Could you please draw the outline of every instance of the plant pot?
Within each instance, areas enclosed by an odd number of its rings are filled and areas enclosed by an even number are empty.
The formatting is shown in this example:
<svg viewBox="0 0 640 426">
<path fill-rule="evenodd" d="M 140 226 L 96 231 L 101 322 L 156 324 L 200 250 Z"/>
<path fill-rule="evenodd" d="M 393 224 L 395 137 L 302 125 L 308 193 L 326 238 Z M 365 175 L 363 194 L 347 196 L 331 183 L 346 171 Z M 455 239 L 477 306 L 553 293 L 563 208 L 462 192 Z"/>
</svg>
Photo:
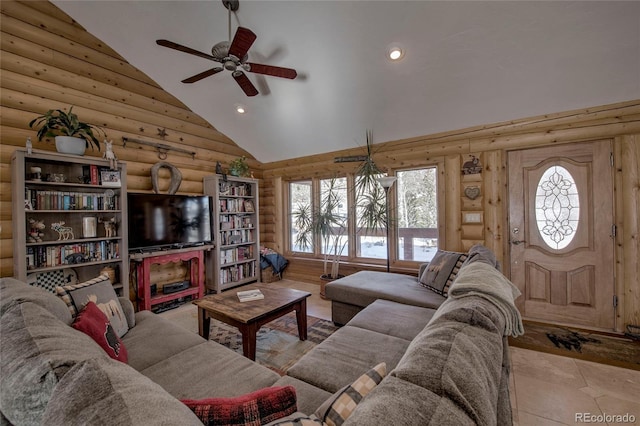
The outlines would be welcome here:
<svg viewBox="0 0 640 426">
<path fill-rule="evenodd" d="M 55 136 L 56 150 L 60 153 L 79 155 L 84 155 L 86 148 L 86 143 L 85 139 L 76 137 L 66 136 Z"/>
<path fill-rule="evenodd" d="M 344 275 L 339 274 L 337 278 L 332 278 L 325 274 L 324 274 L 320 276 L 321 284 L 320 293 L 320 297 L 325 300 L 326 300 L 325 291 L 326 284 L 333 281 L 344 277 Z"/>
</svg>

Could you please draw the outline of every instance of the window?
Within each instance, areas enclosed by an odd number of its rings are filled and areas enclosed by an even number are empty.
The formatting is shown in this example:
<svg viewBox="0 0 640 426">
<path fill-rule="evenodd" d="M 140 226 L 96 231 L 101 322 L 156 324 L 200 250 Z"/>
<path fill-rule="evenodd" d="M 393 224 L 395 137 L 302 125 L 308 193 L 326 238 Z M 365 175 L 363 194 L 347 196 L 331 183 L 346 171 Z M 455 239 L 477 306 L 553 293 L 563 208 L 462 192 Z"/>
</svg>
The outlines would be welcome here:
<svg viewBox="0 0 640 426">
<path fill-rule="evenodd" d="M 370 258 L 387 259 L 387 254 L 386 227 L 387 223 L 386 212 L 386 201 L 384 189 L 378 184 L 376 180 L 365 181 L 360 175 L 356 179 L 356 223 L 357 227 L 356 232 L 356 256 L 361 257 Z"/>
<path fill-rule="evenodd" d="M 317 258 L 338 253 L 342 260 L 358 261 L 362 259 L 374 264 L 387 259 L 387 200 L 385 191 L 376 179 L 381 175 L 370 174 L 368 183 L 359 175 L 326 179 L 317 179 L 289 182 L 290 247 L 291 252 L 312 254 Z M 391 219 L 390 235 L 392 247 L 391 260 L 421 263 L 432 259 L 438 248 L 438 198 L 437 165 L 423 168 L 397 171 L 394 175 L 398 178 L 392 189 L 388 202 Z"/>
<path fill-rule="evenodd" d="M 398 259 L 424 262 L 431 260 L 437 251 L 438 243 L 438 216 L 437 193 L 437 167 L 419 169 L 397 172 L 397 196 L 398 252 Z"/>
<path fill-rule="evenodd" d="M 561 166 L 551 166 L 543 173 L 537 186 L 536 197 L 536 220 L 538 229 L 545 243 L 550 247 L 557 250 L 567 247 L 574 237 L 578 226 L 580 207 L 578 191 L 573 177 L 568 170 Z"/>
<path fill-rule="evenodd" d="M 289 206 L 290 222 L 290 250 L 294 252 L 313 252 L 314 243 L 313 234 L 309 232 L 300 232 L 308 228 L 312 220 L 312 181 L 299 181 L 289 183 L 289 198 L 290 202 Z"/>
<path fill-rule="evenodd" d="M 320 200 L 319 204 L 320 208 L 319 221 L 317 225 L 319 228 L 319 233 L 322 237 L 321 246 L 321 254 L 342 255 L 348 253 L 348 216 L 347 185 L 346 178 L 334 178 L 332 179 L 325 179 L 320 181 Z"/>
</svg>

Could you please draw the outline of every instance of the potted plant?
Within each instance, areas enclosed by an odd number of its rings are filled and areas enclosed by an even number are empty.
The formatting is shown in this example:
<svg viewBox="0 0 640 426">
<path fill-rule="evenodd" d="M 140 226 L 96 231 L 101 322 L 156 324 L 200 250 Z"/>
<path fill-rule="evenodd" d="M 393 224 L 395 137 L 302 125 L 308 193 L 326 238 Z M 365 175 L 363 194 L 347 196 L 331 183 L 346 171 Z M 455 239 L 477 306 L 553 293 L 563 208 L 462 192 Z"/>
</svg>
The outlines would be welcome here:
<svg viewBox="0 0 640 426">
<path fill-rule="evenodd" d="M 230 162 L 229 168 L 229 172 L 232 176 L 243 177 L 250 177 L 249 167 L 246 157 L 242 156 Z"/>
<path fill-rule="evenodd" d="M 326 283 L 341 277 L 339 273 L 340 258 L 347 244 L 347 215 L 340 210 L 345 201 L 340 198 L 339 192 L 335 190 L 338 185 L 338 178 L 328 180 L 328 185 L 321 191 L 320 206 L 312 206 L 308 204 L 300 204 L 293 212 L 294 225 L 298 232 L 294 242 L 304 250 L 312 246 L 314 239 L 321 241 L 323 257 L 323 273 L 321 277 L 321 289 L 320 294 L 324 299 L 324 288 Z"/>
<path fill-rule="evenodd" d="M 104 131 L 98 127 L 80 121 L 75 113 L 71 112 L 73 107 L 70 107 L 68 112 L 59 109 L 55 110 L 49 110 L 45 114 L 34 119 L 29 124 L 30 128 L 38 127 L 37 136 L 40 141 L 46 137 L 55 137 L 56 146 L 57 152 L 83 155 L 87 147 L 100 149 L 100 143 L 94 134 L 94 130 L 104 133 Z"/>
</svg>

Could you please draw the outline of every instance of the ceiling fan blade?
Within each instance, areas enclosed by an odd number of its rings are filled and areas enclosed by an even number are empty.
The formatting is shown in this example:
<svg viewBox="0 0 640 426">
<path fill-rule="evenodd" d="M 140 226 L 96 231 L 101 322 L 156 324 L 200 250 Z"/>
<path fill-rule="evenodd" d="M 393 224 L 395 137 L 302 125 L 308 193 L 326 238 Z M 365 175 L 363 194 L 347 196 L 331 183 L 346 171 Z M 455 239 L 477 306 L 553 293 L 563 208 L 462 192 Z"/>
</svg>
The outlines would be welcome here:
<svg viewBox="0 0 640 426">
<path fill-rule="evenodd" d="M 233 73 L 233 77 L 248 97 L 249 96 L 254 96 L 258 94 L 258 91 L 249 79 L 242 71 L 236 71 Z"/>
<path fill-rule="evenodd" d="M 194 49 L 163 39 L 159 39 L 161 40 L 156 40 L 156 43 L 161 46 L 169 48 L 204 58 L 215 61 L 220 62 L 218 59 L 211 55 L 203 52 L 198 51 Z"/>
<path fill-rule="evenodd" d="M 232 42 L 229 49 L 229 54 L 234 56 L 241 60 L 242 60 L 256 39 L 257 37 L 250 29 L 242 27 L 238 27 L 235 34 Z"/>
<path fill-rule="evenodd" d="M 223 67 L 217 67 L 210 69 L 183 80 L 182 79 L 182 83 L 193 83 L 210 76 L 220 72 L 223 71 Z"/>
<path fill-rule="evenodd" d="M 293 79 L 297 78 L 297 73 L 295 69 L 286 68 L 268 65 L 252 63 L 248 63 L 244 64 L 249 66 L 249 69 L 247 71 L 255 73 L 267 75 L 284 78 Z"/>
</svg>

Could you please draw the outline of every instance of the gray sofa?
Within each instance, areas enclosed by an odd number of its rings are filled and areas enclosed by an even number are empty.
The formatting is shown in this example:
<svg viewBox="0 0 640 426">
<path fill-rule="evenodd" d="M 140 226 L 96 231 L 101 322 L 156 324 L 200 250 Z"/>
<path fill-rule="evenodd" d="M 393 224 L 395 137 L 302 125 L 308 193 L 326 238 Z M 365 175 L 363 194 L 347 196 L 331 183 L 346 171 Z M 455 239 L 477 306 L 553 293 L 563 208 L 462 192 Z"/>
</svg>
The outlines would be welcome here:
<svg viewBox="0 0 640 426">
<path fill-rule="evenodd" d="M 198 418 L 178 400 L 242 395 L 265 387 L 292 385 L 296 390 L 298 412 L 292 418 L 312 414 L 335 393 L 380 362 L 385 362 L 389 373 L 375 389 L 362 400 L 345 425 L 410 425 L 511 424 L 511 411 L 508 388 L 509 364 L 505 333 L 510 320 L 496 304 L 479 294 L 446 299 L 437 310 L 388 300 L 376 300 L 361 311 L 343 327 L 300 359 L 284 377 L 214 342 L 208 341 L 148 311 L 133 313 L 131 304 L 122 298 L 131 329 L 122 339 L 129 354 L 129 365 L 112 360 L 88 337 L 70 327 L 71 318 L 66 305 L 52 294 L 6 277 L 0 284 L 0 356 L 2 360 L 0 379 L 0 408 L 4 422 L 16 424 L 201 424 Z"/>
<path fill-rule="evenodd" d="M 420 285 L 418 280 L 427 264 L 422 264 L 417 277 L 403 274 L 371 271 L 361 271 L 329 283 L 325 286 L 325 294 L 332 304 L 332 319 L 335 324 L 340 325 L 347 324 L 356 314 L 376 300 L 383 299 L 427 308 L 436 309 L 447 299 L 443 296 Z"/>
</svg>

